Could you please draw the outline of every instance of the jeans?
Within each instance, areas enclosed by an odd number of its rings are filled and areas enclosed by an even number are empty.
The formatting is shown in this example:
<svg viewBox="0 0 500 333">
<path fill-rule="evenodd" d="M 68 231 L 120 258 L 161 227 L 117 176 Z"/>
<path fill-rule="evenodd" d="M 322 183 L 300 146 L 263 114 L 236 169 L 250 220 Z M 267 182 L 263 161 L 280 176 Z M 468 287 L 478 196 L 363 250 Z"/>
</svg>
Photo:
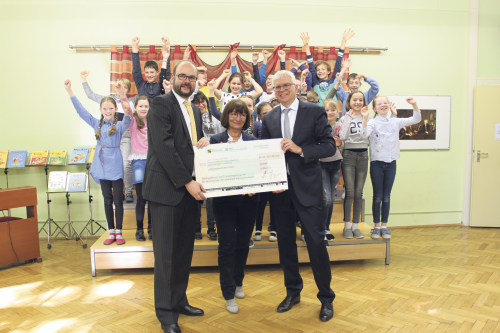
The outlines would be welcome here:
<svg viewBox="0 0 500 333">
<path fill-rule="evenodd" d="M 333 210 L 334 202 L 336 194 L 336 191 L 340 175 L 341 159 L 336 161 L 326 162 L 320 162 L 322 170 L 323 188 L 323 204 L 322 209 L 324 225 L 325 225 L 325 230 L 330 230 L 330 223 Z"/>
<path fill-rule="evenodd" d="M 101 190 L 104 198 L 105 212 L 106 217 L 107 221 L 108 229 L 115 229 L 115 221 L 114 217 L 116 217 L 116 229 L 122 229 L 123 215 L 123 180 L 121 179 L 115 180 L 113 181 L 101 179 L 100 181 L 101 185 Z M 113 215 L 113 202 L 115 205 L 115 211 Z"/>
<path fill-rule="evenodd" d="M 144 159 L 142 160 L 135 160 L 131 161 L 131 165 L 133 176 L 133 184 L 143 183 L 144 179 L 145 170 L 146 164 L 146 160 Z"/>
<path fill-rule="evenodd" d="M 239 195 L 236 195 L 213 201 L 213 206 L 218 228 L 218 262 L 220 273 L 220 281 L 222 293 L 225 300 L 234 299 L 236 286 L 243 286 L 244 271 L 249 251 L 249 241 L 252 234 L 255 218 L 255 214 L 257 203 L 254 198 L 247 196 Z"/>
<path fill-rule="evenodd" d="M 396 159 L 390 163 L 388 163 L 381 161 L 372 161 L 370 164 L 370 173 L 373 189 L 373 199 L 372 210 L 374 223 L 387 223 L 390 209 L 390 196 L 396 174 Z M 381 214 L 382 212 L 382 218 L 380 221 Z"/>
<path fill-rule="evenodd" d="M 122 138 L 120 144 L 120 149 L 122 154 L 123 162 L 124 172 L 125 192 L 132 194 L 133 188 L 132 161 L 129 161 L 128 158 L 131 152 L 131 139 L 129 129 L 123 133 Z"/>
<path fill-rule="evenodd" d="M 255 220 L 256 222 L 256 226 L 255 230 L 258 231 L 256 230 L 262 231 L 263 222 L 263 218 L 266 206 L 270 198 L 271 192 L 262 192 L 264 193 L 260 193 L 260 199 L 256 212 L 256 216 Z M 270 208 L 270 225 L 271 231 L 276 231 L 274 215 L 273 215 L 271 207 Z"/>
<path fill-rule="evenodd" d="M 143 183 L 137 183 L 136 186 L 137 201 L 136 206 L 136 212 L 137 230 L 143 230 L 144 226 L 143 222 L 145 213 L 145 207 L 147 200 L 145 200 L 142 193 L 143 193 Z M 148 203 L 148 229 L 151 229 L 151 217 L 150 206 Z"/>
<path fill-rule="evenodd" d="M 213 198 L 207 198 L 206 202 L 205 200 L 206 205 L 207 221 L 207 226 L 210 230 L 215 228 L 215 219 L 213 211 Z M 201 203 L 199 203 L 198 206 L 198 222 L 196 230 L 197 232 L 201 232 L 201 223 L 202 225 L 201 218 Z"/>
<path fill-rule="evenodd" d="M 351 150 L 345 149 L 343 153 L 343 159 L 342 168 L 345 191 L 344 208 L 344 222 L 350 222 L 351 218 L 351 205 L 353 208 L 353 216 L 352 223 L 358 223 L 360 219 L 362 200 L 362 194 L 368 171 L 368 151 L 356 152 Z"/>
</svg>

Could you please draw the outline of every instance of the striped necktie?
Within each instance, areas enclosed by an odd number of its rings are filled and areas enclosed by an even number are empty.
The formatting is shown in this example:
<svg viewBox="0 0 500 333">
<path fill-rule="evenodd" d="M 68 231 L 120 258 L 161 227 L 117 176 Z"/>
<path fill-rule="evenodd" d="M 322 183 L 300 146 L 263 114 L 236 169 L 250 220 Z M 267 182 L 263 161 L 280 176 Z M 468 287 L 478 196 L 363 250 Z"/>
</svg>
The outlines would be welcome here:
<svg viewBox="0 0 500 333">
<path fill-rule="evenodd" d="M 187 109 L 190 119 L 191 127 L 192 141 L 194 147 L 196 145 L 198 141 L 197 136 L 196 124 L 195 122 L 193 110 L 190 101 L 185 100 L 187 101 L 184 101 L 184 105 L 188 108 Z"/>
</svg>

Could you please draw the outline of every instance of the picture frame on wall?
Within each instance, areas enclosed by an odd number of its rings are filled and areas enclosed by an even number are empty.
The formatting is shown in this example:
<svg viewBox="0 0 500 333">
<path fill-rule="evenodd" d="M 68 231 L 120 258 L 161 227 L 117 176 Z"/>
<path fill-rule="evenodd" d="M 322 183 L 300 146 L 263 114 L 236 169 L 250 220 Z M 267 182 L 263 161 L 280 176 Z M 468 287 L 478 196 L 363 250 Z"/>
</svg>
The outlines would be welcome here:
<svg viewBox="0 0 500 333">
<path fill-rule="evenodd" d="M 408 97 L 413 96 L 417 102 L 418 107 L 421 111 L 422 117 L 421 121 L 417 124 L 403 128 L 399 131 L 400 145 L 400 150 L 427 150 L 450 149 L 451 108 L 451 96 L 404 95 L 388 95 L 389 100 L 395 103 L 398 113 L 397 117 L 404 118 L 413 116 L 413 108 L 405 101 Z"/>
</svg>

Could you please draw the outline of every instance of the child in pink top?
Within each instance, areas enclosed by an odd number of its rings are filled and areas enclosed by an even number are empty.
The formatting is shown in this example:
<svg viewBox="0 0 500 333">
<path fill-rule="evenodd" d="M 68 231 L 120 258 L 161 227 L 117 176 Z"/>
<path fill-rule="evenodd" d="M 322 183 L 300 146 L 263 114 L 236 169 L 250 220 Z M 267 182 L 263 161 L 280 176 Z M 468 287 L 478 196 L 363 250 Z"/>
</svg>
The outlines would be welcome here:
<svg viewBox="0 0 500 333">
<path fill-rule="evenodd" d="M 150 99 L 146 96 L 139 96 L 135 102 L 135 110 L 128 100 L 123 85 L 118 81 L 116 88 L 120 95 L 121 103 L 124 110 L 131 110 L 133 114 L 131 124 L 129 128 L 131 139 L 131 153 L 128 159 L 132 161 L 133 182 L 135 186 L 137 198 L 136 207 L 136 216 L 137 224 L 136 239 L 139 241 L 145 241 L 144 228 L 143 220 L 144 220 L 146 200 L 144 200 L 142 193 L 142 185 L 144 178 L 147 156 L 148 147 L 147 134 L 147 114 L 150 104 Z M 148 205 L 148 235 L 150 240 L 152 240 L 151 225 L 151 217 Z"/>
</svg>

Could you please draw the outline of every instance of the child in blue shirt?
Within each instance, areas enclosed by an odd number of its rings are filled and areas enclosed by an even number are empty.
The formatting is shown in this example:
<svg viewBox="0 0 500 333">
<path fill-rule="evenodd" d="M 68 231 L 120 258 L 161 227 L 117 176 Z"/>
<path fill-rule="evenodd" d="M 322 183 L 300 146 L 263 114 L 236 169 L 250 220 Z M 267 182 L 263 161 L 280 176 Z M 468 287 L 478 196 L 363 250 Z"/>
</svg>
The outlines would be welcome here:
<svg viewBox="0 0 500 333">
<path fill-rule="evenodd" d="M 337 73 L 341 71 L 341 65 L 345 47 L 347 41 L 352 38 L 355 34 L 353 30 L 349 29 L 344 32 L 340 48 L 339 49 L 332 77 L 330 79 L 331 67 L 326 61 L 318 61 L 314 63 L 309 46 L 309 42 L 310 38 L 307 32 L 301 34 L 301 38 L 303 42 L 303 48 L 305 49 L 310 71 L 312 76 L 312 88 L 319 96 L 318 104 L 322 105 L 328 94 L 333 86 Z"/>
<path fill-rule="evenodd" d="M 67 79 L 64 83 L 65 87 L 78 114 L 84 121 L 94 129 L 97 142 L 95 154 L 90 173 L 95 182 L 100 185 L 104 199 L 105 207 L 105 213 L 108 224 L 109 236 L 104 242 L 105 245 L 109 245 L 116 241 L 117 245 L 125 244 L 122 233 L 123 211 L 123 202 L 122 198 L 124 173 L 120 143 L 123 133 L 129 128 L 131 121 L 128 110 L 124 110 L 124 116 L 123 121 L 118 122 L 116 101 L 110 97 L 106 97 L 101 100 L 100 106 L 101 118 L 99 120 L 92 116 L 83 106 L 74 94 L 71 88 L 71 81 Z M 113 202 L 115 206 L 116 232 L 115 227 L 113 212 Z"/>
<path fill-rule="evenodd" d="M 358 91 L 362 84 L 362 80 L 366 81 L 370 85 L 370 89 L 363 93 L 365 98 L 366 103 L 369 104 L 377 95 L 379 91 L 379 85 L 377 81 L 369 77 L 364 74 L 351 73 L 347 80 L 347 85 L 351 91 L 349 92 L 354 92 Z M 349 93 L 344 90 L 342 85 L 340 83 L 337 93 L 338 98 L 342 101 L 343 106 L 342 111 L 342 116 L 344 116 L 346 109 L 346 103 Z M 333 83 L 336 84 L 336 82 Z"/>
</svg>

